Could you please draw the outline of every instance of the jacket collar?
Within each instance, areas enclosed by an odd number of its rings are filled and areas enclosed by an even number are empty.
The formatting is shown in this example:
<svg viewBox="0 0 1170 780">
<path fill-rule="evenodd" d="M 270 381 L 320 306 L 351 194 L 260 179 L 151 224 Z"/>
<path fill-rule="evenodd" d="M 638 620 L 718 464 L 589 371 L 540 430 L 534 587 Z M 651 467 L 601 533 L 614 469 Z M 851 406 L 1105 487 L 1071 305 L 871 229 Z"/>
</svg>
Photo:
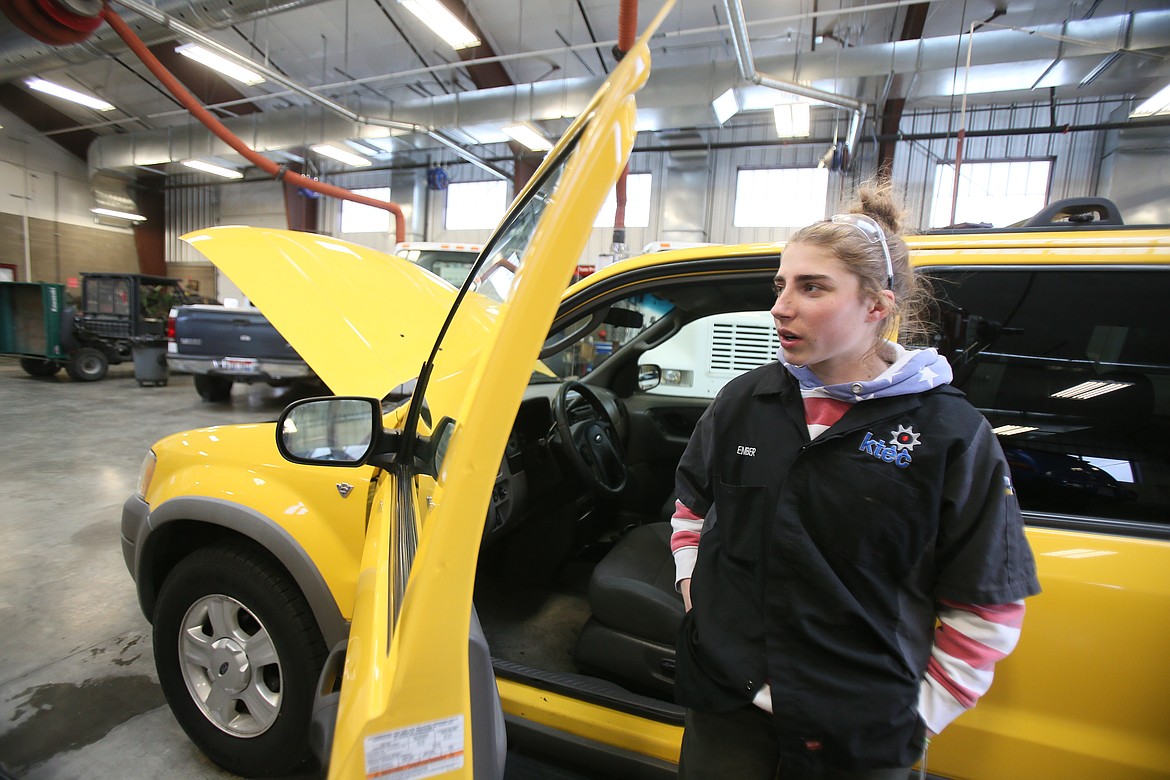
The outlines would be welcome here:
<svg viewBox="0 0 1170 780">
<path fill-rule="evenodd" d="M 833 434 L 847 433 L 858 428 L 867 427 L 894 415 L 907 413 L 921 406 L 923 397 L 927 395 L 949 395 L 963 397 L 964 393 L 948 384 L 943 384 L 922 392 L 857 402 L 853 404 L 840 421 L 818 439 L 830 438 Z M 803 404 L 798 383 L 780 363 L 776 362 L 768 365 L 753 391 L 753 396 L 760 397 L 778 395 L 801 430 L 807 435 L 807 427 L 804 420 Z"/>
</svg>

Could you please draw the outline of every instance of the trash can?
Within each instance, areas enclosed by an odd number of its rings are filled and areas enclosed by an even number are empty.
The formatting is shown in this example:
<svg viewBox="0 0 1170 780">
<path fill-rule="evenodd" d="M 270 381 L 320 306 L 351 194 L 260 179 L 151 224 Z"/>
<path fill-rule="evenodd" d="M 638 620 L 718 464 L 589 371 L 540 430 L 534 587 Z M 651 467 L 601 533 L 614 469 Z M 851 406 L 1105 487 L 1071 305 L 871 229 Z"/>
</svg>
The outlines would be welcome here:
<svg viewBox="0 0 1170 780">
<path fill-rule="evenodd" d="M 135 378 L 140 386 L 166 386 L 169 374 L 166 360 L 167 342 L 165 338 L 149 336 L 134 339 L 132 343 L 132 350 L 135 373 Z"/>
</svg>

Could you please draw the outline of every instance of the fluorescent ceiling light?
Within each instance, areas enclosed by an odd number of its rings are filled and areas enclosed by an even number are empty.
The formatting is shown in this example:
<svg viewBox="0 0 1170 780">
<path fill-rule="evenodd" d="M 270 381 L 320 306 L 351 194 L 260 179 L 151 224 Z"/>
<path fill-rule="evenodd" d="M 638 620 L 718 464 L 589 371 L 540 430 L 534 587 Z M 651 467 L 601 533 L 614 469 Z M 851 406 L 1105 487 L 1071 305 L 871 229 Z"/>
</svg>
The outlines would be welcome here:
<svg viewBox="0 0 1170 780">
<path fill-rule="evenodd" d="M 182 161 L 183 165 L 200 171 L 230 179 L 238 179 L 243 178 L 243 174 L 237 170 L 209 163 L 199 160 L 192 159 Z"/>
<path fill-rule="evenodd" d="M 138 214 L 107 209 L 98 207 L 100 208 L 90 208 L 91 212 L 97 214 L 115 218 L 124 219 L 137 222 L 146 221 L 146 217 Z"/>
<path fill-rule="evenodd" d="M 736 92 L 734 88 L 730 88 L 717 97 L 711 104 L 718 122 L 721 126 L 741 110 Z"/>
<path fill-rule="evenodd" d="M 1170 113 L 1170 83 L 1138 106 L 1130 113 L 1129 117 L 1140 117 L 1151 116 Z"/>
<path fill-rule="evenodd" d="M 98 111 L 107 111 L 114 110 L 116 106 L 92 96 L 84 94 L 52 82 L 37 78 L 25 79 L 25 83 L 29 88 L 83 105 Z"/>
<path fill-rule="evenodd" d="M 480 45 L 480 39 L 473 33 L 443 5 L 437 0 L 399 0 L 400 4 L 406 8 L 435 33 L 455 49 L 471 48 Z"/>
<path fill-rule="evenodd" d="M 1131 386 L 1132 382 L 1109 381 L 1103 380 L 1096 380 L 1082 383 L 1051 395 L 1052 398 L 1057 398 L 1077 400 L 1086 400 Z"/>
<path fill-rule="evenodd" d="M 1031 426 L 1025 426 L 1006 424 L 991 429 L 993 433 L 999 436 L 1008 436 L 1021 434 L 1038 430 L 1038 428 Z"/>
<path fill-rule="evenodd" d="M 532 151 L 547 151 L 552 149 L 552 143 L 528 124 L 517 124 L 502 128 L 503 133 Z"/>
<path fill-rule="evenodd" d="M 264 77 L 257 73 L 197 44 L 189 43 L 176 47 L 176 52 L 246 85 L 254 85 L 265 82 Z"/>
<path fill-rule="evenodd" d="M 366 167 L 372 164 L 370 160 L 358 154 L 338 148 L 331 145 L 323 144 L 314 146 L 311 149 L 316 153 L 325 156 L 354 167 Z"/>
<path fill-rule="evenodd" d="M 811 106 L 805 102 L 796 102 L 792 103 L 780 103 L 773 106 L 777 136 L 782 138 L 787 137 L 809 137 L 811 127 Z"/>
</svg>

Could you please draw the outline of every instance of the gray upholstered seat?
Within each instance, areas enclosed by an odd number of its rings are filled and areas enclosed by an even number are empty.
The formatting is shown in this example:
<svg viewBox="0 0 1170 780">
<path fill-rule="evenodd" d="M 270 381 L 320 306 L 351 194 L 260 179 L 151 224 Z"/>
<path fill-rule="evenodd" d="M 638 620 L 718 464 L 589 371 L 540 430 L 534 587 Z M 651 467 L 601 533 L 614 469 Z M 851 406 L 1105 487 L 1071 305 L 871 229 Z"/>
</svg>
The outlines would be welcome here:
<svg viewBox="0 0 1170 780">
<path fill-rule="evenodd" d="M 623 536 L 596 567 L 591 578 L 588 593 L 592 616 L 580 634 L 574 654 L 577 664 L 583 669 L 626 684 L 641 691 L 672 696 L 676 634 L 684 613 L 683 601 L 674 587 L 675 570 L 670 550 L 670 523 L 654 523 L 636 527 Z"/>
</svg>

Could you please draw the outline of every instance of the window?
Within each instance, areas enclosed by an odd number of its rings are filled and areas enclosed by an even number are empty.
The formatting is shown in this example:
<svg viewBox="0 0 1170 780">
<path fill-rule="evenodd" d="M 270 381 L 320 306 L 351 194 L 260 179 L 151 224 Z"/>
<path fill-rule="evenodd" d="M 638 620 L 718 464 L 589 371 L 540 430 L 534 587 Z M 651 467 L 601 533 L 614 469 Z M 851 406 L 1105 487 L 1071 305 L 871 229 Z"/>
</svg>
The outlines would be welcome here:
<svg viewBox="0 0 1170 780">
<path fill-rule="evenodd" d="M 825 218 L 829 173 L 827 169 L 813 168 L 769 168 L 765 169 L 740 169 L 737 176 L 733 226 L 738 227 L 801 227 Z"/>
<path fill-rule="evenodd" d="M 957 369 L 955 383 L 988 418 L 1006 453 L 1021 506 L 1032 511 L 1164 523 L 1170 514 L 1170 497 L 1164 487 L 1170 480 L 1170 370 L 1165 345 L 1170 339 L 1170 323 L 1161 312 L 1170 290 L 1170 274 L 1164 271 L 1094 270 L 1027 271 L 981 269 L 977 272 L 930 270 L 942 295 L 949 333 L 958 335 L 940 345 Z"/>
<path fill-rule="evenodd" d="M 342 233 L 360 233 L 387 232 L 391 229 L 390 212 L 371 206 L 346 200 L 342 200 L 341 205 L 340 229 Z M 390 189 L 386 187 L 378 188 L 356 189 L 353 193 L 387 202 L 390 198 Z"/>
<path fill-rule="evenodd" d="M 1040 211 L 1047 202 L 1051 160 L 1027 161 L 961 163 L 954 223 L 988 223 L 997 227 L 1007 226 L 1026 219 Z M 951 224 L 951 208 L 954 191 L 954 164 L 939 164 L 936 168 L 935 189 L 930 223 L 932 227 L 944 227 Z"/>
<path fill-rule="evenodd" d="M 652 177 L 649 173 L 642 174 L 628 174 L 626 185 L 626 196 L 625 227 L 649 227 L 650 203 Z M 599 212 L 598 216 L 593 226 L 597 228 L 613 228 L 616 209 L 616 187 L 609 193 Z"/>
<path fill-rule="evenodd" d="M 447 190 L 445 222 L 445 229 L 452 230 L 494 229 L 503 218 L 508 204 L 508 187 L 507 182 L 500 180 L 450 183 Z"/>
</svg>

